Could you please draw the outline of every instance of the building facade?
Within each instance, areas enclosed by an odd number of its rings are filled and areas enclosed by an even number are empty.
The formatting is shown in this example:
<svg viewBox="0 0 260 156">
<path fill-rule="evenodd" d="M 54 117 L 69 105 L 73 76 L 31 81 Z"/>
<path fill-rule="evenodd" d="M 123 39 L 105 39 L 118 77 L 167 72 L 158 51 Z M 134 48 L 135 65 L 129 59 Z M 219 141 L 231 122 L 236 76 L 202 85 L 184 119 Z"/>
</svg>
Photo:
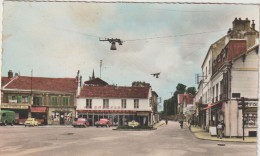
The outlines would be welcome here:
<svg viewBox="0 0 260 156">
<path fill-rule="evenodd" d="M 142 125 L 149 126 L 153 124 L 153 115 L 151 99 L 152 96 L 151 87 L 136 87 L 102 86 L 94 86 L 84 85 L 77 99 L 77 112 L 79 117 L 83 116 L 89 119 L 91 125 L 94 126 L 96 122 L 100 120 L 100 118 L 108 118 L 114 126 L 118 126 L 127 125 L 129 121 L 134 120 L 138 122 Z"/>
<path fill-rule="evenodd" d="M 250 99 L 258 99 L 258 63 L 259 59 L 258 52 L 259 51 L 258 42 L 259 33 L 255 29 L 255 25 L 253 20 L 251 26 L 248 19 L 243 20 L 236 18 L 233 22 L 233 28 L 228 31 L 227 35 L 226 35 L 211 45 L 202 65 L 202 79 L 198 88 L 199 91 L 196 95 L 195 100 L 198 106 L 205 105 L 198 111 L 201 125 L 213 135 L 217 135 L 216 127 L 219 121 L 224 121 L 225 125 L 224 135 L 228 136 L 242 136 L 242 112 L 238 107 L 238 103 L 237 99 L 244 97 Z M 245 136 L 254 135 L 256 131 L 256 123 L 257 117 L 256 110 L 256 106 L 252 106 L 257 102 L 254 100 L 247 110 L 246 116 L 248 116 L 246 120 L 249 124 L 246 128 Z"/>
<path fill-rule="evenodd" d="M 75 117 L 76 107 L 76 98 L 77 90 L 81 88 L 79 85 L 80 80 L 77 75 L 77 78 L 55 78 L 33 77 L 29 77 L 17 75 L 11 79 L 7 84 L 3 85 L 2 90 L 2 102 L 1 109 L 6 109 L 15 111 L 17 121 L 22 123 L 29 117 L 33 117 L 40 120 L 42 124 L 59 125 L 67 125 L 72 124 Z"/>
</svg>

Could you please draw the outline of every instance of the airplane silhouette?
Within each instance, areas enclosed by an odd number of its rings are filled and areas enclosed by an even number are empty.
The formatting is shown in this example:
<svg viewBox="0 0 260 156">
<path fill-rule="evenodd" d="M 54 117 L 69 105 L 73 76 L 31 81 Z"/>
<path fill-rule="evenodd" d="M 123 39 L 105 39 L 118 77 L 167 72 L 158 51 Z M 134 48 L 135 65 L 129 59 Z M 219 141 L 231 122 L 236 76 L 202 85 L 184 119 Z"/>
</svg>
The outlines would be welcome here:
<svg viewBox="0 0 260 156">
<path fill-rule="evenodd" d="M 152 73 L 154 74 L 150 74 L 157 78 L 159 78 L 160 73 Z"/>
</svg>

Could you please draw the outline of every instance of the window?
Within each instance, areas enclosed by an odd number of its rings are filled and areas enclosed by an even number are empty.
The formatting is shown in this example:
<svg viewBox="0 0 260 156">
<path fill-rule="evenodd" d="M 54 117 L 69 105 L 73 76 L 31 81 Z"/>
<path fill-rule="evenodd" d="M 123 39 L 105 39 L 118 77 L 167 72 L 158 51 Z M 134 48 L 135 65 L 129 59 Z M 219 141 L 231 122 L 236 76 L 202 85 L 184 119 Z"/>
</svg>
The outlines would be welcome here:
<svg viewBox="0 0 260 156">
<path fill-rule="evenodd" d="M 206 73 L 205 71 L 206 75 L 206 79 L 207 77 L 207 66 L 206 69 Z"/>
<path fill-rule="evenodd" d="M 16 96 L 12 96 L 12 100 L 16 100 Z"/>
<path fill-rule="evenodd" d="M 210 69 L 211 65 L 210 64 L 210 59 L 209 62 L 208 74 L 210 74 Z"/>
<path fill-rule="evenodd" d="M 22 96 L 22 103 L 28 103 L 28 96 Z"/>
<path fill-rule="evenodd" d="M 134 99 L 134 108 L 139 108 L 139 99 Z"/>
<path fill-rule="evenodd" d="M 91 109 L 92 109 L 92 99 L 86 99 L 86 108 Z"/>
<path fill-rule="evenodd" d="M 62 105 L 64 106 L 68 106 L 69 102 L 69 97 L 62 97 Z"/>
<path fill-rule="evenodd" d="M 34 105 L 38 106 L 42 104 L 42 97 L 33 97 L 33 105 Z"/>
<path fill-rule="evenodd" d="M 53 106 L 57 106 L 57 96 L 52 96 L 51 99 L 51 105 Z"/>
<path fill-rule="evenodd" d="M 103 109 L 108 109 L 109 107 L 109 99 L 103 99 Z"/>
<path fill-rule="evenodd" d="M 60 113 L 58 112 L 52 112 L 52 120 L 55 121 L 59 121 L 60 119 Z"/>
<path fill-rule="evenodd" d="M 232 98 L 240 98 L 240 93 L 232 93 Z"/>
<path fill-rule="evenodd" d="M 121 99 L 121 108 L 124 109 L 126 108 L 126 99 Z"/>
</svg>

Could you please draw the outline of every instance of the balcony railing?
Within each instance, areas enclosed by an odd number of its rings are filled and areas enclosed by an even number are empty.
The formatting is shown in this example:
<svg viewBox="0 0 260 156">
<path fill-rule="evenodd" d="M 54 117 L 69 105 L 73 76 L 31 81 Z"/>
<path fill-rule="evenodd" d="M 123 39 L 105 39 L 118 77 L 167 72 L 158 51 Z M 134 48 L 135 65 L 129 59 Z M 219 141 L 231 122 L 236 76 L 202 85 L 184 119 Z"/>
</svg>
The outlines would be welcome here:
<svg viewBox="0 0 260 156">
<path fill-rule="evenodd" d="M 17 103 L 17 100 L 10 100 L 9 98 L 9 103 Z"/>
</svg>

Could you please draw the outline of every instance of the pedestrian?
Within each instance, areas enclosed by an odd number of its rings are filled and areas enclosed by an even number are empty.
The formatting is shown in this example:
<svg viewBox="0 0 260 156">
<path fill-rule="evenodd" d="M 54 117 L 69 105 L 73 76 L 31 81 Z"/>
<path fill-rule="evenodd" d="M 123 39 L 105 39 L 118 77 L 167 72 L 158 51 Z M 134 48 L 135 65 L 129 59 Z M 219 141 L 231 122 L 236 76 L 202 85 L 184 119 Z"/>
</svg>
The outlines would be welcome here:
<svg viewBox="0 0 260 156">
<path fill-rule="evenodd" d="M 223 131 L 223 125 L 220 121 L 219 124 L 217 126 L 217 138 L 218 138 L 222 139 Z"/>
<path fill-rule="evenodd" d="M 168 119 L 166 117 L 166 126 L 168 123 Z"/>
<path fill-rule="evenodd" d="M 178 122 L 180 123 L 180 127 L 183 128 L 183 120 L 182 119 Z"/>
</svg>

